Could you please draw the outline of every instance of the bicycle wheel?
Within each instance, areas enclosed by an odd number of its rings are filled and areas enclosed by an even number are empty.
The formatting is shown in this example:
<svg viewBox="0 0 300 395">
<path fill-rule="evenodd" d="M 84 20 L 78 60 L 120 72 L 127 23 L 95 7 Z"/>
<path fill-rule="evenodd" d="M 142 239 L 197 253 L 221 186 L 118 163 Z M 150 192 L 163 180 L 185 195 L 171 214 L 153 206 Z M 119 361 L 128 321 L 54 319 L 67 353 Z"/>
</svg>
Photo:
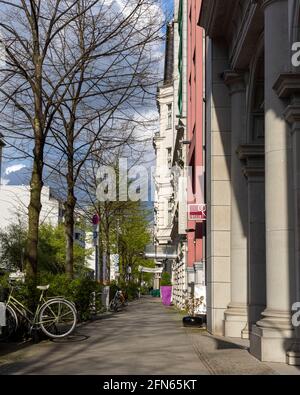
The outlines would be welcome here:
<svg viewBox="0 0 300 395">
<path fill-rule="evenodd" d="M 53 299 L 48 301 L 41 307 L 39 315 L 39 324 L 42 330 L 48 337 L 53 338 L 61 338 L 65 337 L 69 335 L 74 331 L 77 321 L 77 313 L 74 305 L 66 300 L 60 299 Z"/>
<path fill-rule="evenodd" d="M 4 341 L 8 340 L 16 333 L 18 326 L 18 319 L 16 314 L 14 310 L 10 306 L 6 306 L 6 325 L 5 327 L 1 327 L 0 340 L 0 341 Z"/>
<path fill-rule="evenodd" d="M 112 311 L 117 311 L 117 305 L 115 299 L 111 300 L 109 307 L 109 310 Z"/>
</svg>

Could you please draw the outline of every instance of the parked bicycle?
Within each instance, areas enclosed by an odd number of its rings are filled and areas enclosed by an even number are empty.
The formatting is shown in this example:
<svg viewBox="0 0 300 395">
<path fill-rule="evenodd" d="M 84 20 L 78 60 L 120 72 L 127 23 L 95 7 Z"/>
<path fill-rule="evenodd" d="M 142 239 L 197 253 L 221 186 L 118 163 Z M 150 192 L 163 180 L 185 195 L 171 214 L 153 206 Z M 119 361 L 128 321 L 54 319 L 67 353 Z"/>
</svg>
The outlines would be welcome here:
<svg viewBox="0 0 300 395">
<path fill-rule="evenodd" d="M 35 311 L 33 312 L 13 296 L 16 286 L 15 284 L 11 284 L 9 295 L 6 304 L 6 326 L 1 329 L 0 340 L 6 340 L 14 335 L 22 321 L 26 322 L 29 328 L 29 333 L 36 329 L 41 329 L 44 334 L 49 337 L 55 339 L 63 338 L 69 336 L 75 329 L 77 321 L 77 312 L 74 303 L 67 300 L 62 297 L 55 297 L 46 299 L 44 295 L 50 286 L 38 286 L 37 289 L 41 291 L 38 304 Z"/>
<path fill-rule="evenodd" d="M 111 301 L 109 307 L 110 311 L 114 311 L 116 312 L 121 308 L 126 306 L 127 304 L 127 302 L 123 292 L 121 290 L 117 290 L 114 296 L 114 297 Z"/>
</svg>

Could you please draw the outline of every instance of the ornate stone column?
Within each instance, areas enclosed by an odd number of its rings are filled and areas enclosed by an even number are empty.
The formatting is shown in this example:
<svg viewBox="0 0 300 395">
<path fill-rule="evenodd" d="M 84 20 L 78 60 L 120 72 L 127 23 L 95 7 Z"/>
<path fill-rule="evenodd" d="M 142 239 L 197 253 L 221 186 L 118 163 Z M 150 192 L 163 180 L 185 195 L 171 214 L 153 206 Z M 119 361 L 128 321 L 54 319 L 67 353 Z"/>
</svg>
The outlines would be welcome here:
<svg viewBox="0 0 300 395">
<path fill-rule="evenodd" d="M 300 91 L 297 96 L 293 96 L 291 104 L 287 108 L 285 115 L 287 120 L 291 125 L 292 138 L 293 156 L 294 189 L 295 221 L 296 221 L 295 228 L 295 271 L 296 276 L 295 286 L 296 284 L 295 300 L 291 303 L 300 302 L 300 266 L 299 268 L 300 260 L 300 95 Z M 287 362 L 291 365 L 300 365 L 300 328 L 295 326 L 295 339 L 290 349 L 287 354 Z"/>
<path fill-rule="evenodd" d="M 266 263 L 265 240 L 265 186 L 264 151 L 264 145 L 260 144 L 247 144 L 239 147 L 238 152 L 239 157 L 243 164 L 243 168 L 244 174 L 248 181 L 248 263 L 247 267 L 248 273 L 248 309 L 249 331 L 251 331 L 252 325 L 256 323 L 260 318 L 262 312 L 266 306 Z"/>
<path fill-rule="evenodd" d="M 262 361 L 286 362 L 286 352 L 290 347 L 294 333 L 291 323 L 291 303 L 294 293 L 294 258 L 293 254 L 294 248 L 294 226 L 292 194 L 290 170 L 289 162 L 292 156 L 290 140 L 288 134 L 288 126 L 283 115 L 285 107 L 283 102 L 277 95 L 273 88 L 274 84 L 280 73 L 286 71 L 289 67 L 288 4 L 288 0 L 265 0 L 263 4 L 265 17 L 265 154 L 266 202 L 266 279 L 267 303 L 266 308 L 262 314 L 262 319 L 253 326 L 250 336 L 250 352 Z"/>
<path fill-rule="evenodd" d="M 242 171 L 242 166 L 237 154 L 237 149 L 246 139 L 245 133 L 246 129 L 245 124 L 245 113 L 246 109 L 245 100 L 245 85 L 243 75 L 229 71 L 224 73 L 224 80 L 230 90 L 231 102 L 231 202 L 231 301 L 225 313 L 225 320 L 224 324 L 225 328 L 225 336 L 232 337 L 248 337 L 247 288 L 247 215 L 248 211 L 247 202 L 247 181 Z"/>
<path fill-rule="evenodd" d="M 291 301 L 292 305 L 295 302 L 300 302 L 300 73 L 287 73 L 279 76 L 279 77 L 275 84 L 274 88 L 279 97 L 284 100 L 288 99 L 289 103 L 284 114 L 286 119 L 290 126 L 292 141 L 293 161 L 292 159 L 293 169 L 293 187 L 294 205 L 295 231 L 295 245 L 294 249 L 295 255 L 295 284 L 296 288 L 295 293 L 295 298 Z M 300 365 L 300 327 L 295 326 L 295 339 L 287 354 L 287 362 L 292 365 Z"/>
</svg>

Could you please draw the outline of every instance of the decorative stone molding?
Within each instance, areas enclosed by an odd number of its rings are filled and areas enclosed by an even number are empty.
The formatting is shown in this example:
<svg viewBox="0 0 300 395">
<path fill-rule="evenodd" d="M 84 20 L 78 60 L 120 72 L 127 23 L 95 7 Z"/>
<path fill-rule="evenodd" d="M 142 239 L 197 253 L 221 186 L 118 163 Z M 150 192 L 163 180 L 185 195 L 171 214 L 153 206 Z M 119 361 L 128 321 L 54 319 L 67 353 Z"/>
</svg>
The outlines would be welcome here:
<svg viewBox="0 0 300 395">
<path fill-rule="evenodd" d="M 243 73 L 230 70 L 226 70 L 222 75 L 222 78 L 225 84 L 229 87 L 230 93 L 231 95 L 235 93 L 242 92 L 244 92 L 246 88 L 245 85 L 244 77 Z"/>
<path fill-rule="evenodd" d="M 300 130 L 300 73 L 284 73 L 279 75 L 279 76 L 273 87 L 279 98 L 288 100 L 287 106 L 284 112 L 284 116 L 286 120 L 291 126 L 291 133 L 295 132 L 296 130 Z"/>
<path fill-rule="evenodd" d="M 243 145 L 239 146 L 237 150 L 237 154 L 240 160 L 244 163 L 243 170 L 244 175 L 249 179 L 252 178 L 263 178 L 265 174 L 264 158 L 265 154 L 263 145 L 255 144 L 257 145 L 251 144 Z"/>
<path fill-rule="evenodd" d="M 300 73 L 283 73 L 279 75 L 279 76 L 273 87 L 278 96 L 282 99 L 290 98 L 292 96 L 298 94 L 300 94 Z"/>
<path fill-rule="evenodd" d="M 293 133 L 298 130 L 300 130 L 300 96 L 297 101 L 292 100 L 291 104 L 288 105 L 284 113 L 285 118 L 287 121 L 291 126 L 291 132 Z"/>
</svg>

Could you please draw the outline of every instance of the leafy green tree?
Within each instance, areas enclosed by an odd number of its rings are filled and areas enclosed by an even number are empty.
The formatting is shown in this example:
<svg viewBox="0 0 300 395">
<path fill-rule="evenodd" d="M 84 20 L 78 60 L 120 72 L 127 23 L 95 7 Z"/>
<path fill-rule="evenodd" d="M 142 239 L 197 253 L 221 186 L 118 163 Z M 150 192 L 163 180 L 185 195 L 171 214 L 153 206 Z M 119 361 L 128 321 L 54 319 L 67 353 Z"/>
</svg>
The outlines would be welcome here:
<svg viewBox="0 0 300 395">
<path fill-rule="evenodd" d="M 25 226 L 19 221 L 18 223 L 9 225 L 6 229 L 0 231 L 0 265 L 4 268 L 10 270 L 23 270 L 24 253 L 26 244 L 27 236 L 27 232 Z"/>
<path fill-rule="evenodd" d="M 60 274 L 65 273 L 66 241 L 64 223 L 55 228 L 49 224 L 44 224 L 40 226 L 40 236 L 38 248 L 39 268 L 39 273 Z M 2 266 L 9 270 L 15 270 L 17 269 L 24 270 L 23 260 L 24 256 L 24 251 L 28 235 L 26 225 L 19 221 L 18 223 L 9 225 L 6 229 L 0 232 L 0 259 Z M 90 255 L 92 251 L 86 249 L 77 243 L 74 243 L 74 258 L 75 274 L 80 275 L 86 271 L 85 264 L 86 257 Z"/>
<path fill-rule="evenodd" d="M 135 280 L 139 278 L 140 274 L 138 270 L 139 266 L 153 267 L 155 266 L 153 261 L 146 260 L 143 256 L 147 244 L 151 243 L 150 220 L 150 212 L 142 206 L 140 202 L 129 202 L 127 209 L 120 213 L 119 218 L 118 242 L 119 246 L 121 268 L 121 275 L 123 280 L 129 279 L 130 280 Z M 128 269 L 131 268 L 131 273 L 128 277 Z"/>
<path fill-rule="evenodd" d="M 60 274 L 65 273 L 66 246 L 66 237 L 64 224 L 61 224 L 57 227 L 55 227 L 48 225 L 41 225 L 40 232 L 39 249 L 38 247 L 40 271 L 49 272 L 55 274 Z M 74 266 L 76 274 L 81 274 L 85 269 L 85 258 L 90 255 L 91 251 L 86 249 L 77 243 L 74 243 Z"/>
<path fill-rule="evenodd" d="M 161 286 L 171 286 L 172 284 L 171 277 L 169 273 L 167 272 L 163 272 L 162 275 L 161 282 Z"/>
<path fill-rule="evenodd" d="M 55 228 L 50 225 L 43 225 L 40 229 L 40 236 L 38 250 L 39 270 L 43 272 L 47 272 L 55 274 L 60 274 L 64 273 L 64 241 L 63 230 L 62 226 Z"/>
</svg>

